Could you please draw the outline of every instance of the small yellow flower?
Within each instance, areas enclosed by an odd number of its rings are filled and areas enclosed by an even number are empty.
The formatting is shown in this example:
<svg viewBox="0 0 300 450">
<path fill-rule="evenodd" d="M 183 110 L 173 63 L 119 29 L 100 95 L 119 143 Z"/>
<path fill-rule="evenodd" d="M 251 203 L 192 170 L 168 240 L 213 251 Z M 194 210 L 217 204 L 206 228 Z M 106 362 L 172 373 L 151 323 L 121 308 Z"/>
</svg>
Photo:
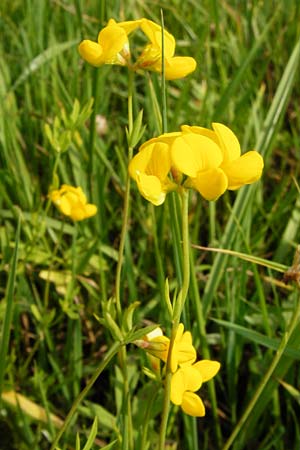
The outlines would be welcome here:
<svg viewBox="0 0 300 450">
<path fill-rule="evenodd" d="M 172 402 L 176 405 L 180 405 L 183 411 L 187 414 L 196 417 L 203 417 L 205 414 L 205 407 L 200 397 L 194 393 L 201 388 L 203 382 L 208 381 L 216 375 L 220 368 L 220 363 L 216 361 L 203 360 L 197 362 L 194 364 L 179 368 L 172 376 L 171 383 L 171 392 L 170 397 Z"/>
<path fill-rule="evenodd" d="M 192 344 L 192 334 L 188 331 L 184 331 L 184 324 L 180 323 L 177 330 L 176 335 L 173 346 L 171 355 L 170 366 L 172 373 L 176 372 L 178 365 L 181 367 L 185 367 L 189 365 L 193 364 L 196 359 L 196 351 Z"/>
<path fill-rule="evenodd" d="M 167 192 L 177 188 L 177 185 L 168 177 L 171 167 L 170 142 L 179 134 L 177 133 L 170 133 L 152 139 L 143 144 L 140 148 L 140 150 L 131 161 L 129 165 L 129 174 L 136 182 L 141 195 L 156 206 L 160 205 L 164 202 Z"/>
<path fill-rule="evenodd" d="M 90 40 L 83 40 L 80 44 L 78 48 L 81 57 L 94 66 L 98 67 L 104 64 L 111 64 L 126 65 L 130 56 L 130 51 L 129 47 L 128 34 L 139 26 L 140 21 L 130 21 L 119 24 L 113 19 L 110 19 L 106 27 L 101 30 L 98 35 L 98 43 Z"/>
<path fill-rule="evenodd" d="M 177 370 L 178 366 L 182 367 L 193 364 L 196 359 L 196 351 L 192 344 L 192 337 L 189 331 L 184 331 L 184 326 L 181 322 L 178 327 L 173 345 L 170 363 L 170 368 L 173 373 Z M 159 327 L 147 334 L 142 342 L 138 342 L 137 345 L 143 348 L 152 355 L 160 359 L 166 363 L 167 361 L 169 349 L 170 339 L 163 335 L 162 331 Z"/>
<path fill-rule="evenodd" d="M 116 64 L 130 67 L 133 70 L 142 69 L 162 73 L 162 31 L 161 26 L 147 19 L 143 18 L 133 21 L 126 21 L 117 23 L 114 19 L 110 19 L 106 27 L 101 30 L 98 35 L 98 41 L 84 40 L 81 42 L 78 48 L 81 57 L 94 66 L 98 67 L 104 64 Z M 190 57 L 175 57 L 175 38 L 164 29 L 164 55 L 165 75 L 166 79 L 170 80 L 184 77 L 195 70 L 196 66 L 196 61 Z M 128 35 L 139 28 L 143 32 L 150 41 L 145 47 L 135 63 L 131 65 L 130 58 L 130 51 Z"/>
<path fill-rule="evenodd" d="M 250 184 L 258 180 L 261 176 L 264 164 L 261 155 L 256 151 L 250 151 L 242 155 L 239 142 L 234 133 L 225 125 L 218 123 L 213 123 L 213 130 L 195 126 L 189 126 L 185 125 L 181 127 L 181 132 L 168 133 L 152 139 L 146 142 L 140 147 L 139 152 L 130 162 L 129 169 L 130 176 L 136 181 L 140 193 L 149 201 L 158 206 L 163 203 L 168 192 L 176 190 L 179 186 L 196 189 L 206 200 L 215 200 L 227 190 L 235 190 L 246 184 Z"/>
<path fill-rule="evenodd" d="M 162 27 L 150 20 L 143 18 L 145 19 L 141 19 L 140 28 L 148 38 L 150 42 L 143 50 L 136 63 L 136 67 L 160 73 L 162 73 Z M 174 57 L 176 43 L 174 38 L 168 31 L 164 30 L 164 54 L 165 76 L 166 80 L 171 80 L 185 77 L 196 69 L 196 61 L 190 57 Z"/>
<path fill-rule="evenodd" d="M 218 123 L 212 123 L 213 130 L 195 126 L 182 126 L 182 134 L 179 138 L 175 140 L 172 146 L 171 155 L 172 162 L 178 170 L 189 177 L 185 183 L 185 187 L 191 187 L 199 191 L 202 196 L 208 200 L 215 200 L 224 193 L 226 189 L 235 190 L 246 184 L 250 184 L 258 180 L 261 176 L 264 164 L 261 155 L 256 151 L 250 151 L 241 156 L 241 151 L 239 142 L 236 136 L 229 128 L 222 124 Z"/>
<path fill-rule="evenodd" d="M 97 205 L 87 203 L 87 200 L 85 195 L 80 187 L 75 187 L 63 184 L 59 190 L 54 190 L 50 191 L 49 196 L 50 199 L 61 212 L 75 221 L 79 221 L 90 217 L 95 215 L 97 211 Z"/>
</svg>

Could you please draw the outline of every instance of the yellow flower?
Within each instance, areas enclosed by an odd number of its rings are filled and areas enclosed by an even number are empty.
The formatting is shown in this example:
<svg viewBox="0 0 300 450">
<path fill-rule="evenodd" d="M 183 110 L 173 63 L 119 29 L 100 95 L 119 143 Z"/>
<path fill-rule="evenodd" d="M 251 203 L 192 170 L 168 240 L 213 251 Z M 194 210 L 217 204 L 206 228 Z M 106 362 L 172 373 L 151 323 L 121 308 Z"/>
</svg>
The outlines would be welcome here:
<svg viewBox="0 0 300 450">
<path fill-rule="evenodd" d="M 184 326 L 181 322 L 178 327 L 173 345 L 170 364 L 170 368 L 173 373 L 177 370 L 178 366 L 182 367 L 193 364 L 196 359 L 196 351 L 192 344 L 192 337 L 189 331 L 184 331 Z M 168 337 L 164 336 L 162 331 L 159 327 L 147 334 L 143 340 L 134 342 L 140 347 L 143 348 L 149 353 L 166 363 L 168 356 L 170 340 Z"/>
<path fill-rule="evenodd" d="M 104 64 L 111 64 L 126 65 L 130 56 L 128 34 L 139 26 L 140 21 L 129 21 L 118 24 L 114 19 L 110 19 L 106 27 L 101 30 L 98 35 L 98 43 L 90 40 L 83 40 L 80 44 L 78 48 L 81 57 L 94 66 L 98 67 Z"/>
<path fill-rule="evenodd" d="M 142 342 L 137 344 L 138 345 L 143 348 L 149 353 L 153 356 L 160 359 L 165 362 L 166 362 L 168 354 L 169 346 L 169 338 L 163 335 L 161 328 L 157 327 L 151 332 L 147 334 Z"/>
<path fill-rule="evenodd" d="M 136 63 L 136 67 L 157 72 L 162 74 L 162 28 L 154 22 L 144 18 L 145 19 L 141 19 L 140 28 L 148 38 L 150 42 L 143 50 Z M 196 69 L 196 61 L 190 57 L 174 57 L 176 43 L 174 37 L 164 29 L 164 54 L 165 76 L 166 80 L 171 80 L 184 77 L 192 72 Z"/>
<path fill-rule="evenodd" d="M 63 184 L 59 190 L 54 190 L 50 191 L 49 196 L 50 199 L 61 212 L 75 221 L 79 221 L 90 217 L 95 215 L 97 211 L 96 205 L 87 203 L 86 197 L 81 188 L 82 187 L 75 187 Z"/>
<path fill-rule="evenodd" d="M 110 19 L 106 27 L 101 30 L 98 35 L 98 42 L 83 39 L 78 48 L 81 57 L 91 64 L 97 67 L 106 64 L 128 65 L 132 70 L 144 69 L 162 73 L 162 27 L 147 19 L 144 18 L 133 21 L 126 21 L 117 23 L 114 19 Z M 196 66 L 196 61 L 190 57 L 175 57 L 175 38 L 164 29 L 164 53 L 165 75 L 166 79 L 176 79 L 184 77 L 195 70 Z M 129 34 L 139 28 L 146 35 L 150 42 L 146 45 L 141 54 L 133 66 L 130 62 Z"/>
<path fill-rule="evenodd" d="M 168 176 L 171 169 L 170 140 L 171 142 L 179 133 L 170 133 L 152 139 L 144 143 L 140 148 L 139 152 L 134 156 L 129 165 L 129 174 L 136 182 L 141 195 L 156 206 L 160 205 L 164 202 L 167 192 L 177 188 L 177 186 Z"/>
<path fill-rule="evenodd" d="M 178 366 L 183 367 L 193 364 L 196 359 L 196 351 L 192 344 L 192 334 L 188 331 L 184 331 L 184 324 L 180 323 L 177 330 L 172 350 L 170 364 L 170 368 L 173 374 L 177 370 Z"/>
<path fill-rule="evenodd" d="M 255 151 L 250 151 L 241 156 L 241 151 L 239 142 L 236 136 L 229 128 L 222 124 L 218 123 L 213 123 L 213 130 L 195 126 L 182 126 L 182 134 L 172 143 L 171 156 L 172 164 L 181 172 L 189 177 L 183 186 L 193 188 L 199 191 L 202 196 L 208 200 L 215 200 L 226 191 L 226 189 L 234 190 L 246 184 L 250 184 L 258 180 L 261 176 L 264 164 L 261 155 Z"/>
<path fill-rule="evenodd" d="M 195 363 L 195 364 L 183 367 L 177 370 L 177 372 L 172 375 L 171 384 L 171 392 L 170 397 L 172 402 L 176 405 L 180 405 L 182 409 L 186 414 L 197 417 L 201 417 L 205 415 L 205 408 L 201 398 L 194 393 L 199 390 L 202 385 L 202 383 L 208 381 L 216 375 L 220 368 L 220 364 L 216 361 L 203 360 Z"/>
</svg>

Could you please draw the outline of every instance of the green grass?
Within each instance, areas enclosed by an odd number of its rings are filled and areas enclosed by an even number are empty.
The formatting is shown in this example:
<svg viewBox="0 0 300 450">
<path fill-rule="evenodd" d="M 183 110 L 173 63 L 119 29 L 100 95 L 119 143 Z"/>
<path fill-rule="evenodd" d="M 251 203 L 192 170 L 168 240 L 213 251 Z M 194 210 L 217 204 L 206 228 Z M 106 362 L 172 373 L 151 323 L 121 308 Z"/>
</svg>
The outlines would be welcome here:
<svg viewBox="0 0 300 450">
<path fill-rule="evenodd" d="M 195 73 L 182 80 L 167 82 L 167 119 L 169 132 L 177 130 L 181 124 L 208 126 L 214 121 L 220 121 L 235 131 L 244 151 L 256 148 L 264 157 L 265 167 L 262 180 L 235 193 L 228 192 L 215 203 L 208 203 L 195 192 L 191 193 L 189 214 L 191 243 L 200 246 L 227 249 L 248 255 L 248 259 L 193 248 L 189 297 L 183 316 L 187 328 L 191 329 L 199 357 L 206 355 L 221 362 L 221 369 L 213 384 L 204 385 L 200 391 L 207 408 L 206 418 L 193 420 L 172 406 L 167 431 L 169 449 L 210 450 L 226 448 L 226 442 L 234 432 L 231 449 L 283 450 L 300 446 L 299 407 L 299 322 L 289 337 L 285 333 L 299 299 L 295 285 L 284 285 L 277 263 L 289 268 L 299 239 L 299 179 L 300 116 L 299 109 L 300 7 L 296 1 L 263 2 L 174 0 L 168 1 L 88 1 L 2 0 L 0 8 L 0 282 L 0 391 L 14 390 L 42 407 L 46 415 L 46 420 L 34 420 L 20 402 L 13 407 L 3 400 L 0 405 L 0 450 L 50 449 L 58 430 L 51 414 L 66 419 L 75 400 L 115 347 L 110 325 L 115 313 L 113 301 L 127 167 L 127 69 L 114 66 L 93 68 L 79 58 L 77 45 L 83 37 L 93 39 L 108 19 L 127 20 L 145 17 L 160 23 L 163 8 L 165 27 L 177 38 L 176 54 L 194 56 L 198 65 Z M 165 277 L 169 279 L 171 299 L 181 281 L 180 235 L 172 219 L 176 200 L 154 208 L 143 199 L 132 183 L 130 228 L 125 246 L 121 288 L 122 311 L 137 301 L 141 302 L 132 315 L 138 329 L 157 322 L 169 330 L 168 312 L 163 299 Z M 123 375 L 120 356 L 112 359 L 76 410 L 58 444 L 61 449 L 75 448 L 78 432 L 82 448 L 119 448 L 124 427 L 122 411 Z M 130 344 L 127 348 L 127 368 L 133 420 L 133 437 L 136 449 L 153 448 L 159 431 L 162 391 L 142 370 L 147 361 L 143 351 Z M 56 163 L 59 182 L 82 186 L 90 201 L 98 205 L 98 216 L 76 224 L 64 218 L 47 200 L 49 186 L 58 182 L 52 171 Z M 149 73 L 135 76 L 134 119 L 143 108 L 144 141 L 161 132 L 161 94 L 159 76 Z M 67 149 L 58 159 L 45 130 L 47 124 L 53 132 L 56 117 L 58 136 L 66 131 Z M 93 112 L 76 121 L 72 115 L 77 98 L 81 111 L 95 93 Z M 107 120 L 107 132 L 100 136 L 94 126 L 95 115 L 100 114 Z M 124 328 L 131 329 L 129 313 L 124 319 Z M 251 255 L 268 261 L 261 266 Z M 98 428 L 93 422 L 97 416 Z"/>
</svg>

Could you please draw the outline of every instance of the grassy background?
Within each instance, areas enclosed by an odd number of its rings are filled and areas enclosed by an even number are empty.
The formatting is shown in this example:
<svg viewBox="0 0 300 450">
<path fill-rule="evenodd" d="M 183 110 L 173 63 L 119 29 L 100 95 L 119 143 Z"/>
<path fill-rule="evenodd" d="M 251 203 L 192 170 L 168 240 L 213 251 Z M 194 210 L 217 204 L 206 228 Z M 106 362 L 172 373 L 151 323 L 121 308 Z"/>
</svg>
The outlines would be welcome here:
<svg viewBox="0 0 300 450">
<path fill-rule="evenodd" d="M 244 151 L 255 148 L 265 156 L 265 170 L 261 181 L 236 193 L 228 193 L 215 203 L 208 203 L 193 192 L 190 207 L 191 241 L 196 245 L 228 248 L 290 266 L 299 236 L 300 205 L 298 187 L 300 135 L 299 72 L 300 5 L 295 1 L 209 1 L 88 1 L 2 0 L 0 8 L 0 223 L 0 321 L 2 333 L 0 370 L 4 390 L 13 389 L 64 419 L 76 397 L 113 341 L 108 332 L 95 318 L 114 292 L 114 275 L 122 216 L 122 203 L 126 173 L 127 70 L 109 65 L 96 71 L 80 59 L 76 46 L 83 37 L 93 39 L 108 19 L 125 20 L 146 17 L 160 23 L 160 7 L 164 10 L 165 27 L 177 38 L 177 54 L 194 56 L 198 63 L 197 71 L 186 79 L 168 83 L 168 129 L 173 132 L 183 123 L 208 126 L 214 121 L 220 121 L 231 127 L 239 138 Z M 222 448 L 269 367 L 294 306 L 295 291 L 282 283 L 282 273 L 246 261 L 195 249 L 193 253 L 192 287 L 184 318 L 201 353 L 199 297 L 202 297 L 210 354 L 223 365 L 216 381 L 218 420 L 213 419 L 208 388 L 202 387 L 202 396 L 207 403 L 207 418 L 195 421 L 171 412 L 169 431 L 170 448 L 194 450 Z M 124 307 L 137 298 L 141 303 L 135 317 L 140 326 L 150 321 L 164 323 L 165 313 L 161 298 L 162 280 L 168 275 L 173 291 L 180 273 L 172 245 L 172 226 L 167 205 L 154 209 L 132 188 L 133 203 L 129 237 L 126 243 L 122 296 Z M 278 370 L 265 390 L 232 448 L 239 449 L 284 449 L 300 447 L 299 408 L 299 350 L 282 358 Z M 72 142 L 59 161 L 58 174 L 60 182 L 82 186 L 99 209 L 98 217 L 73 225 L 46 203 L 56 155 L 44 131 L 45 124 L 53 125 L 55 117 L 70 116 L 76 98 L 82 108 L 96 91 L 95 112 L 107 120 L 107 130 L 104 136 L 93 132 L 93 118 L 74 125 L 61 121 L 61 131 L 71 130 Z M 60 448 L 74 448 L 76 430 L 84 437 L 96 414 L 100 420 L 96 448 L 116 439 L 120 430 L 120 370 L 115 359 L 81 407 L 71 429 L 60 442 Z M 48 449 L 55 436 L 55 423 L 32 420 L 20 407 L 13 409 L 3 401 L 0 408 L 0 449 Z M 160 102 L 160 84 L 157 75 L 136 76 L 135 115 L 142 107 L 147 128 L 143 140 L 160 133 L 156 104 Z M 144 416 L 139 413 L 150 400 L 149 388 L 153 387 L 143 373 L 144 354 L 132 346 L 129 356 L 137 448 L 142 433 Z M 14 296 L 11 291 L 14 254 L 19 213 L 21 224 Z M 159 419 L 153 405 L 150 420 L 150 430 L 154 441 Z M 50 282 L 47 273 L 50 268 L 54 277 Z M 300 345 L 296 335 L 293 348 Z M 159 269 L 159 257 L 163 265 L 163 273 Z"/>
</svg>

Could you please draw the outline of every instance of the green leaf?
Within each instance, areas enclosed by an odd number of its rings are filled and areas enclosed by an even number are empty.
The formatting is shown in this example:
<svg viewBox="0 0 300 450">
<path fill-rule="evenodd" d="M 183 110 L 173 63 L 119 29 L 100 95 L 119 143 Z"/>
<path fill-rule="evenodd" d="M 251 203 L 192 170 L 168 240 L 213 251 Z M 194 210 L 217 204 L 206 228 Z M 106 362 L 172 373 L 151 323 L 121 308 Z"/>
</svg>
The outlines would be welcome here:
<svg viewBox="0 0 300 450">
<path fill-rule="evenodd" d="M 9 344 L 11 330 L 11 326 L 13 314 L 14 302 L 14 296 L 16 277 L 17 269 L 18 253 L 20 237 L 21 223 L 21 214 L 19 214 L 15 238 L 15 244 L 10 267 L 8 281 L 6 289 L 5 302 L 6 303 L 4 316 L 2 330 L 0 345 L 0 404 L 1 402 L 1 396 L 3 388 L 3 383 L 6 367 L 6 360 Z"/>
</svg>

